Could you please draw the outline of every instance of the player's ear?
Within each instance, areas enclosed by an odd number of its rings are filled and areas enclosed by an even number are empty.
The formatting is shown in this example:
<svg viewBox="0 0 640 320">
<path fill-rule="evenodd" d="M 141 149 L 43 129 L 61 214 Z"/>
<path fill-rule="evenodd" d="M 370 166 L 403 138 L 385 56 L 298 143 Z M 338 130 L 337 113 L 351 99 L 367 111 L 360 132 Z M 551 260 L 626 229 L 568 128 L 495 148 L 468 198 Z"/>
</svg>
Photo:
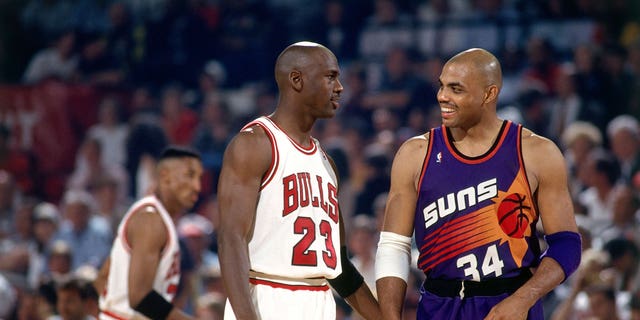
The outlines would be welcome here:
<svg viewBox="0 0 640 320">
<path fill-rule="evenodd" d="M 298 92 L 302 90 L 303 86 L 303 84 L 302 73 L 298 70 L 294 70 L 289 73 L 289 81 L 292 86 L 293 89 Z"/>
<path fill-rule="evenodd" d="M 498 86 L 494 85 L 490 85 L 486 90 L 484 96 L 484 103 L 487 104 L 491 102 L 493 102 L 497 99 L 499 92 Z"/>
</svg>

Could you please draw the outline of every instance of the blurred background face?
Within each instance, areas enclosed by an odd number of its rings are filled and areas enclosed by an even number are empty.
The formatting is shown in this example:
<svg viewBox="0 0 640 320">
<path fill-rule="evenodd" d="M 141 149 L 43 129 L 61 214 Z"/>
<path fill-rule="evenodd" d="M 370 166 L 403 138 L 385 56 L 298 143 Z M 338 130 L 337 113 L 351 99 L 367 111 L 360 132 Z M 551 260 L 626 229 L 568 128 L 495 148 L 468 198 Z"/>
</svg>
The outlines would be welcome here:
<svg viewBox="0 0 640 320">
<path fill-rule="evenodd" d="M 57 309 L 60 315 L 63 320 L 83 320 L 85 316 L 84 307 L 84 303 L 81 297 L 79 292 L 76 290 L 58 290 L 57 295 Z"/>
<path fill-rule="evenodd" d="M 90 208 L 86 204 L 79 202 L 75 202 L 65 205 L 65 216 L 71 223 L 73 227 L 74 231 L 78 232 L 84 230 L 87 226 L 89 221 L 90 215 Z"/>
<path fill-rule="evenodd" d="M 632 159 L 637 151 L 638 147 L 638 140 L 633 133 L 627 130 L 620 130 L 611 136 L 611 149 L 612 151 L 618 159 L 627 160 Z"/>
</svg>

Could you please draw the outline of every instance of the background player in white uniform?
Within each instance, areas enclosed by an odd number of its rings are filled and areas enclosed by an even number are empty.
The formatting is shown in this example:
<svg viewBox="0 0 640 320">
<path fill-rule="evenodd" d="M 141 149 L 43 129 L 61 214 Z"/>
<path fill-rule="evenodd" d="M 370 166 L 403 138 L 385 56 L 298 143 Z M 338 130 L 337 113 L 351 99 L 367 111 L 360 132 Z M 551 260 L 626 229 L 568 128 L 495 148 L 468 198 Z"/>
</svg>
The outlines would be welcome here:
<svg viewBox="0 0 640 320">
<path fill-rule="evenodd" d="M 100 320 L 126 319 L 193 319 L 174 307 L 171 302 L 176 293 L 180 276 L 180 252 L 174 220 L 195 204 L 201 189 L 202 164 L 198 154 L 190 150 L 178 147 L 169 147 L 162 153 L 157 166 L 157 187 L 154 194 L 138 200 L 128 211 L 121 222 L 108 260 L 103 267 L 95 284 L 96 288 L 100 294 Z"/>
<path fill-rule="evenodd" d="M 279 91 L 278 105 L 272 114 L 248 124 L 232 141 L 226 151 L 219 183 L 220 222 L 219 245 L 222 276 L 229 299 L 225 312 L 225 319 L 335 319 L 336 306 L 328 283 L 358 312 L 368 319 L 379 318 L 380 312 L 377 302 L 359 273 L 348 260 L 344 243 L 344 233 L 338 208 L 335 166 L 309 133 L 317 118 L 329 118 L 335 115 L 342 86 L 338 79 L 339 69 L 336 57 L 330 50 L 316 43 L 302 42 L 288 46 L 276 60 L 275 75 Z"/>
</svg>

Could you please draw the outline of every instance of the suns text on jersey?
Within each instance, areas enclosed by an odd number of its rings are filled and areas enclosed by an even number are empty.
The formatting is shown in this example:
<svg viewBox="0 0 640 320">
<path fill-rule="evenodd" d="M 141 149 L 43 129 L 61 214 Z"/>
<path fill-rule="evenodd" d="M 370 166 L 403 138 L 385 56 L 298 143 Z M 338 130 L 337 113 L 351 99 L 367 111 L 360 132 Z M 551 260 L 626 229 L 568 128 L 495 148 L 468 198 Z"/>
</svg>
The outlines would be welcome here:
<svg viewBox="0 0 640 320">
<path fill-rule="evenodd" d="M 282 181 L 283 185 L 283 189 L 284 205 L 282 215 L 286 216 L 301 207 L 306 207 L 311 206 L 321 208 L 329 217 L 333 222 L 338 223 L 338 203 L 337 188 L 331 181 L 324 182 L 322 177 L 317 175 L 312 180 L 310 172 L 301 172 L 285 176 Z"/>
<path fill-rule="evenodd" d="M 497 178 L 493 178 L 482 182 L 475 186 L 471 186 L 461 190 L 453 192 L 441 197 L 429 204 L 422 210 L 425 221 L 425 229 L 427 229 L 436 223 L 441 218 L 443 218 L 457 211 L 460 211 L 484 201 L 495 197 L 498 195 Z"/>
</svg>

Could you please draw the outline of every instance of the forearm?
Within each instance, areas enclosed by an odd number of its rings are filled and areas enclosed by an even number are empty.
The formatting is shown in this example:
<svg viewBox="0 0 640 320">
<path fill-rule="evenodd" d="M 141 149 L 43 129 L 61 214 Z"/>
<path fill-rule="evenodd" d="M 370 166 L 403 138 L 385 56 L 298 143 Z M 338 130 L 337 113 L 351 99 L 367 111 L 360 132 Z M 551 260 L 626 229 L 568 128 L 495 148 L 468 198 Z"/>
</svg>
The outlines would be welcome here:
<svg viewBox="0 0 640 320">
<path fill-rule="evenodd" d="M 220 246 L 220 250 L 221 272 L 225 289 L 234 313 L 237 319 L 257 319 L 257 313 L 252 302 L 249 284 L 249 272 L 250 264 L 247 249 L 247 245 L 244 239 L 236 238 L 238 239 L 221 239 Z"/>
<path fill-rule="evenodd" d="M 518 299 L 530 309 L 536 302 L 547 294 L 560 284 L 565 278 L 564 272 L 558 263 L 554 260 L 550 258 L 543 258 L 539 266 L 531 279 L 530 279 L 512 295 L 512 297 Z"/>
<path fill-rule="evenodd" d="M 384 277 L 376 280 L 377 293 L 380 309 L 385 320 L 400 320 L 402 315 L 402 311 L 406 293 L 407 283 L 402 279 L 395 277 Z"/>
<path fill-rule="evenodd" d="M 360 314 L 363 318 L 368 320 L 375 319 L 382 319 L 382 316 L 379 305 L 375 298 L 371 292 L 370 288 L 364 282 L 354 293 L 345 298 L 349 305 Z"/>
</svg>

